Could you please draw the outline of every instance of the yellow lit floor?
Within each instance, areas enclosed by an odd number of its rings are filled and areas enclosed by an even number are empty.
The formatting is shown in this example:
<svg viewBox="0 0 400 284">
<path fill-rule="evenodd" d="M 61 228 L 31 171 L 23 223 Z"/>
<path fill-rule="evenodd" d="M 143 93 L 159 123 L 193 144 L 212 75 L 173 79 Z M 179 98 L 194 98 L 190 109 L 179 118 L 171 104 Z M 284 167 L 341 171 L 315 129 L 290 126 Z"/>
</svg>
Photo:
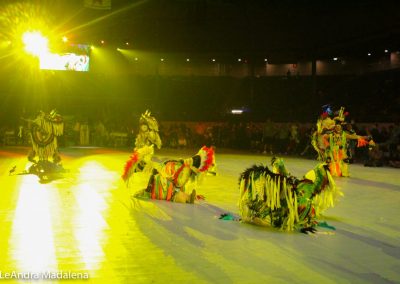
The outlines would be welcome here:
<svg viewBox="0 0 400 284">
<path fill-rule="evenodd" d="M 55 271 L 88 273 L 89 277 L 84 283 L 366 283 L 400 283 L 400 170 L 391 168 L 366 168 L 361 165 L 351 165 L 351 178 L 335 179 L 345 195 L 337 207 L 327 211 L 325 220 L 337 230 L 332 234 L 305 235 L 298 233 L 285 233 L 232 221 L 222 221 L 217 218 L 223 212 L 237 213 L 238 185 L 238 174 L 253 163 L 269 163 L 270 157 L 259 155 L 216 151 L 219 176 L 206 178 L 198 189 L 198 193 L 206 196 L 206 201 L 193 205 L 176 204 L 162 201 L 132 200 L 130 196 L 146 185 L 146 176 L 138 176 L 130 188 L 126 188 L 120 177 L 124 164 L 130 153 L 110 149 L 88 148 L 61 149 L 64 167 L 69 170 L 63 179 L 40 185 L 36 176 L 8 174 L 15 165 L 17 174 L 30 165 L 25 158 L 29 148 L 0 148 L 0 276 L 8 272 L 33 273 Z M 293 174 L 299 177 L 315 166 L 316 161 L 285 157 L 286 164 Z M 161 150 L 155 152 L 158 159 L 188 157 L 198 151 Z M 55 279 L 44 283 L 56 283 Z"/>
</svg>

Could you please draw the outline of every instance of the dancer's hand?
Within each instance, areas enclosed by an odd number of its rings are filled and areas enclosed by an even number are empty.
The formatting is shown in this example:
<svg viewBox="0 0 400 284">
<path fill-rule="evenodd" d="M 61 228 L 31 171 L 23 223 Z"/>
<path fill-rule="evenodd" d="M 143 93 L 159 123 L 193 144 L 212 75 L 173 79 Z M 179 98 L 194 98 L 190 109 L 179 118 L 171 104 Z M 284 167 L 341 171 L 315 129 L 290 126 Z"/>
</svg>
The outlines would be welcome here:
<svg viewBox="0 0 400 284">
<path fill-rule="evenodd" d="M 196 200 L 203 200 L 204 202 L 205 198 L 203 195 L 197 195 L 196 198 Z"/>
</svg>

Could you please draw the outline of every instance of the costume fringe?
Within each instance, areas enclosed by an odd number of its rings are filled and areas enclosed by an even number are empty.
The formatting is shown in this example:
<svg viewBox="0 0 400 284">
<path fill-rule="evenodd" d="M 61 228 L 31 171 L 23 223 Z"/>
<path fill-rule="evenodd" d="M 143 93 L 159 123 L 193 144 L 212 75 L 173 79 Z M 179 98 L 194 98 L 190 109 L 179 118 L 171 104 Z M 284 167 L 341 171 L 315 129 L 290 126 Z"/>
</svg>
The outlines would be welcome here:
<svg viewBox="0 0 400 284">
<path fill-rule="evenodd" d="M 311 219 L 317 217 L 326 209 L 334 206 L 339 196 L 343 195 L 336 186 L 334 181 L 325 164 L 321 164 L 307 174 L 307 176 L 313 178 L 299 181 L 292 177 L 288 177 L 270 172 L 267 167 L 254 166 L 244 171 L 241 175 L 239 182 L 239 186 L 240 198 L 238 203 L 240 214 L 243 220 L 252 222 L 256 218 L 262 218 L 265 223 L 271 223 L 275 219 L 282 218 L 278 229 L 286 231 L 291 231 L 301 226 L 312 226 Z M 300 204 L 296 194 L 300 191 L 307 195 L 301 199 Z"/>
<path fill-rule="evenodd" d="M 326 209 L 334 207 L 338 200 L 338 199 L 344 195 L 342 191 L 336 185 L 331 174 L 327 171 L 328 184 L 325 188 L 325 190 L 321 191 L 321 193 L 316 195 L 313 200 L 314 207 L 315 209 L 315 213 L 317 217 L 321 215 Z"/>
<path fill-rule="evenodd" d="M 63 135 L 64 126 L 63 122 L 55 122 L 43 117 L 39 117 L 32 121 L 38 127 L 48 135 L 44 140 L 35 136 L 35 135 L 32 131 L 31 135 L 32 147 L 34 151 L 38 156 L 40 161 L 47 160 L 52 157 L 53 157 L 57 150 L 58 149 L 58 145 L 56 137 Z"/>
</svg>

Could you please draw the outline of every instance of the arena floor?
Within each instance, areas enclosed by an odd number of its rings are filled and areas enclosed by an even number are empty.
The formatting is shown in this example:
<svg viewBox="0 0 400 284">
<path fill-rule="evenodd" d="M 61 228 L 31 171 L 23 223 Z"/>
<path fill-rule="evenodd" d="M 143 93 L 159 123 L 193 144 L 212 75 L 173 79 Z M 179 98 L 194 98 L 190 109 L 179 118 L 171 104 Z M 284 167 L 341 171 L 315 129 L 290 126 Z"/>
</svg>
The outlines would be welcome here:
<svg viewBox="0 0 400 284">
<path fill-rule="evenodd" d="M 351 177 L 335 179 L 345 195 L 336 207 L 327 211 L 324 219 L 337 230 L 321 230 L 318 234 L 285 233 L 272 229 L 259 227 L 234 221 L 223 221 L 218 219 L 221 213 L 237 213 L 238 188 L 237 184 L 239 173 L 254 163 L 269 163 L 270 157 L 266 156 L 217 150 L 218 177 L 206 177 L 197 192 L 206 196 L 206 201 L 194 205 L 132 199 L 131 195 L 137 190 L 145 188 L 146 176 L 137 177 L 130 188 L 126 188 L 120 177 L 123 166 L 130 153 L 126 151 L 96 148 L 75 148 L 61 149 L 64 167 L 69 170 L 65 177 L 47 184 L 40 184 L 34 175 L 15 175 L 29 166 L 26 157 L 29 148 L 7 147 L 0 150 L 0 277 L 6 273 L 47 272 L 86 272 L 90 278 L 84 282 L 131 283 L 400 283 L 400 169 L 386 168 L 367 168 L 360 165 L 350 165 Z M 316 161 L 284 157 L 287 166 L 294 175 L 300 177 L 316 165 Z M 159 150 L 155 154 L 160 159 L 192 156 L 197 151 L 181 150 Z M 15 172 L 9 173 L 15 165 Z"/>
</svg>

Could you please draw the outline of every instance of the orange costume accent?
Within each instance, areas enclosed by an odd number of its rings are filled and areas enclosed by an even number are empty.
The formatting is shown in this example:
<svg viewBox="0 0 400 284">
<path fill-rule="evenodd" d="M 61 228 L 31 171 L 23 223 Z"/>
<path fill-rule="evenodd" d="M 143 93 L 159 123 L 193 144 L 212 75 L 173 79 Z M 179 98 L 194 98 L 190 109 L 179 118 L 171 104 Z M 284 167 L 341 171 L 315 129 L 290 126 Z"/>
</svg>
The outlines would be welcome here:
<svg viewBox="0 0 400 284">
<path fill-rule="evenodd" d="M 195 188 L 197 185 L 197 179 L 207 173 L 214 174 L 216 166 L 215 161 L 214 149 L 203 146 L 196 155 L 191 158 L 176 160 L 171 160 L 164 162 L 161 166 L 156 166 L 156 170 L 150 178 L 148 188 L 135 196 L 141 196 L 153 199 L 180 202 L 188 202 L 186 191 L 193 190 L 191 194 L 195 196 Z M 194 203 L 192 201 L 188 203 Z"/>
</svg>

